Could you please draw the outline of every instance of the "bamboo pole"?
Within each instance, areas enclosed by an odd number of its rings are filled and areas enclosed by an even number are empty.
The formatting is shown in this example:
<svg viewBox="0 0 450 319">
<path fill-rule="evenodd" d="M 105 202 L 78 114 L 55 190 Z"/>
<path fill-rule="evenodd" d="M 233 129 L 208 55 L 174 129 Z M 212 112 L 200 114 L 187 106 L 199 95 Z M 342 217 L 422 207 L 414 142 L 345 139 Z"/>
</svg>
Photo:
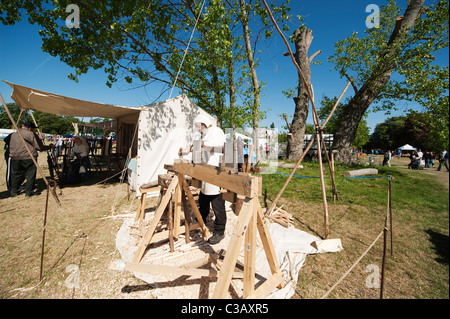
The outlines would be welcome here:
<svg viewBox="0 0 450 319">
<path fill-rule="evenodd" d="M 316 140 L 317 148 L 319 163 L 319 173 L 321 185 L 322 200 L 323 204 L 324 222 L 324 238 L 327 239 L 329 235 L 329 225 L 328 206 L 327 202 L 325 185 L 323 169 L 322 156 L 321 141 L 322 133 L 322 129 L 319 123 L 318 114 L 313 106 L 313 119 L 316 129 Z M 312 106 L 314 104 L 314 91 L 312 85 L 310 87 L 311 93 L 310 97 Z"/>
<path fill-rule="evenodd" d="M 391 249 L 391 256 L 393 256 L 393 234 L 392 215 L 392 190 L 391 188 L 392 184 L 392 180 L 394 179 L 391 174 L 389 179 L 388 200 L 389 213 L 390 221 L 390 231 Z"/>
<path fill-rule="evenodd" d="M 384 289 L 384 282 L 385 266 L 386 256 L 387 240 L 388 224 L 388 220 L 389 216 L 386 216 L 385 221 L 385 226 L 383 232 L 383 252 L 382 261 L 381 278 L 380 295 L 380 299 L 383 299 Z"/>
<path fill-rule="evenodd" d="M 45 240 L 47 221 L 47 215 L 48 205 L 49 191 L 49 186 L 47 185 L 46 201 L 45 205 L 44 222 L 43 228 L 41 253 L 40 270 L 40 280 L 42 280 L 43 276 L 43 265 L 45 246 Z"/>
<path fill-rule="evenodd" d="M 295 166 L 286 180 L 284 184 L 278 193 L 267 212 L 269 214 L 273 211 L 279 199 L 285 190 L 290 181 L 306 155 L 312 146 L 313 142 L 314 143 L 315 138 L 313 135 L 313 137 L 301 156 L 300 157 Z M 342 92 L 326 120 L 322 123 L 321 127 L 325 127 L 332 115 L 335 111 L 340 101 L 343 97 L 349 87 L 351 83 L 352 82 L 348 82 L 346 86 Z"/>
<path fill-rule="evenodd" d="M 174 235 L 173 214 L 174 194 L 174 190 L 172 190 L 169 202 L 169 206 L 167 212 L 168 227 L 169 233 L 169 240 L 170 252 L 174 252 Z"/>
<path fill-rule="evenodd" d="M 333 150 L 331 153 L 331 159 L 332 175 L 334 179 L 335 174 L 334 159 L 334 155 L 335 151 Z M 335 184 L 333 184 L 333 199 L 336 203 L 337 200 L 339 200 L 339 196 L 337 190 L 335 186 Z"/>
<path fill-rule="evenodd" d="M 250 147 L 248 159 L 246 167 L 246 173 L 250 173 L 251 166 L 252 162 L 252 154 L 254 149 L 254 145 L 252 143 Z"/>
<path fill-rule="evenodd" d="M 319 159 L 319 165 L 321 178 L 322 192 L 324 210 L 325 220 L 325 227 L 326 229 L 325 234 L 325 238 L 329 237 L 328 236 L 327 225 L 328 212 L 326 200 L 326 197 L 324 193 L 324 187 L 323 176 L 321 152 L 320 148 L 319 131 L 323 131 L 323 126 L 319 126 L 318 118 L 316 110 L 313 96 L 312 87 L 308 87 L 308 84 L 298 64 L 295 59 L 289 44 L 277 24 L 266 1 L 262 0 L 268 14 L 272 22 L 285 43 L 292 61 L 296 68 L 301 78 L 306 91 L 312 106 L 313 118 L 316 128 L 316 136 Z M 327 119 L 328 121 L 331 117 L 331 113 Z M 348 83 L 346 89 L 347 89 L 350 83 Z M 273 208 L 271 206 L 270 212 Z"/>
</svg>

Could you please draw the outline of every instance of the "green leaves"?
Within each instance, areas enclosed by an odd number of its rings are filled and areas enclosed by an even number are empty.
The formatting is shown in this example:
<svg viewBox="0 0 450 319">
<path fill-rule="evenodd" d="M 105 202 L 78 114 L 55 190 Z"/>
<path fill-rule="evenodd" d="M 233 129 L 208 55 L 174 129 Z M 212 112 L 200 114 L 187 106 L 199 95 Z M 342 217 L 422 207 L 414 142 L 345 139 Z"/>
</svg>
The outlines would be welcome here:
<svg viewBox="0 0 450 319">
<path fill-rule="evenodd" d="M 421 17 L 415 21 L 414 26 L 406 37 L 398 39 L 397 43 L 393 44 L 399 54 L 393 55 L 388 52 L 388 46 L 391 34 L 397 17 L 401 14 L 396 2 L 391 0 L 387 5 L 381 8 L 380 15 L 380 28 L 367 29 L 363 38 L 354 32 L 349 38 L 338 41 L 335 45 L 335 52 L 328 60 L 334 64 L 335 69 L 344 77 L 346 72 L 358 87 L 371 80 L 384 74 L 390 70 L 394 71 L 393 75 L 390 80 L 383 88 L 382 92 L 377 99 L 377 107 L 382 109 L 389 110 L 395 105 L 394 101 L 403 100 L 417 102 L 428 108 L 433 107 L 441 97 L 448 93 L 449 81 L 449 71 L 447 66 L 442 66 L 435 63 L 435 57 L 441 49 L 448 47 L 448 0 L 442 0 L 434 3 L 429 7 L 424 9 Z"/>
<path fill-rule="evenodd" d="M 128 1 L 76 0 L 56 1 L 24 0 L 15 1 L 5 0 L 0 3 L 0 21 L 4 24 L 13 24 L 21 19 L 24 13 L 28 16 L 29 22 L 41 26 L 40 35 L 42 39 L 42 50 L 53 56 L 57 56 L 74 70 L 67 76 L 76 82 L 91 69 L 103 69 L 105 73 L 105 84 L 110 87 L 121 79 L 128 85 L 146 85 L 156 81 L 167 84 L 167 90 L 171 89 L 177 75 L 176 86 L 206 110 L 216 115 L 219 120 L 230 124 L 232 113 L 243 118 L 243 123 L 250 123 L 251 114 L 248 110 L 247 100 L 251 83 L 247 77 L 245 54 L 241 28 L 239 4 L 237 0 L 207 0 L 201 12 L 202 1 L 180 0 L 134 0 Z M 267 37 L 272 36 L 269 20 L 259 1 L 247 5 L 248 18 L 263 28 L 262 32 L 255 32 L 255 37 L 262 33 Z M 64 10 L 68 4 L 78 5 L 80 14 L 80 28 L 68 28 L 64 22 L 69 14 Z M 288 1 L 279 5 L 272 5 L 273 12 L 280 16 L 280 22 L 290 20 Z M 228 109 L 230 85 L 236 92 L 236 96 L 244 96 L 234 107 L 234 112 Z M 195 32 L 191 33 L 198 18 L 198 22 Z M 183 55 L 187 49 L 186 55 L 182 64 Z M 235 88 L 234 83 L 241 83 Z M 283 25 L 286 31 L 288 25 Z"/>
</svg>

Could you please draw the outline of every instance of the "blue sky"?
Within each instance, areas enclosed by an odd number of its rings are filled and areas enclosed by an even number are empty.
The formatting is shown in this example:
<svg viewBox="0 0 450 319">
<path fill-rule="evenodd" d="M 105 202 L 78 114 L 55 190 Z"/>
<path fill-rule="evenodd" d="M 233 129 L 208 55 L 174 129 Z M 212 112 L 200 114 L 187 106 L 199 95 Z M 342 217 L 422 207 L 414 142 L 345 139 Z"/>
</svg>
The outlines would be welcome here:
<svg viewBox="0 0 450 319">
<path fill-rule="evenodd" d="M 85 75 L 79 76 L 79 83 L 75 83 L 66 76 L 74 70 L 58 60 L 41 51 L 41 40 L 38 34 L 39 27 L 30 25 L 26 19 L 13 26 L 0 25 L 0 79 L 54 93 L 85 100 L 124 106 L 138 106 L 153 102 L 160 94 L 162 86 L 157 84 L 143 88 L 130 90 L 125 81 L 120 81 L 111 88 L 106 86 L 106 76 L 102 70 L 91 70 Z M 326 60 L 334 51 L 334 43 L 349 36 L 355 31 L 362 33 L 366 30 L 365 20 L 370 13 L 365 12 L 368 4 L 385 5 L 388 1 L 372 0 L 338 0 L 309 1 L 291 0 L 291 12 L 293 16 L 302 15 L 306 26 L 313 31 L 314 38 L 309 53 L 311 54 L 318 50 L 323 52 L 315 59 L 322 60 L 322 65 L 312 66 L 312 83 L 314 87 L 317 106 L 324 95 L 331 97 L 339 95 L 347 83 L 345 79 L 341 79 L 338 74 Z M 279 114 L 286 113 L 292 118 L 294 110 L 294 102 L 283 95 L 282 90 L 297 87 L 297 72 L 289 57 L 282 56 L 287 50 L 279 35 L 275 32 L 271 40 L 259 43 L 258 49 L 262 50 L 261 65 L 258 70 L 258 79 L 266 83 L 263 93 L 261 109 L 267 112 L 267 117 L 261 122 L 261 126 L 269 126 L 273 121 L 278 129 L 286 124 Z M 387 116 L 382 112 L 369 114 L 368 125 L 373 131 L 377 123 L 383 122 Z M 7 103 L 12 102 L 10 86 L 0 81 L 0 92 Z M 408 109 L 417 106 L 404 103 L 397 106 L 401 109 L 391 115 L 405 115 Z M 448 65 L 448 50 L 438 58 Z M 287 38 L 298 25 L 292 24 Z M 169 99 L 169 91 L 158 100 Z M 354 93 L 350 87 L 345 97 L 349 97 Z M 175 89 L 172 98 L 180 92 Z M 80 21 L 81 29 L 83 21 L 81 14 Z M 407 1 L 401 1 L 402 6 Z"/>
</svg>

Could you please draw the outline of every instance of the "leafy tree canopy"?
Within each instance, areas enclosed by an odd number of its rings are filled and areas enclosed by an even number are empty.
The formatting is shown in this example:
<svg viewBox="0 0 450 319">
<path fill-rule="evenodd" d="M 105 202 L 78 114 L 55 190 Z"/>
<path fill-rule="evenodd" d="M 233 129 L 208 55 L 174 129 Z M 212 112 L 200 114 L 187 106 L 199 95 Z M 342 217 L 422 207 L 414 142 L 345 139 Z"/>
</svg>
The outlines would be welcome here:
<svg viewBox="0 0 450 319">
<path fill-rule="evenodd" d="M 356 88 L 366 85 L 392 68 L 395 72 L 376 98 L 374 110 L 388 110 L 395 109 L 395 105 L 401 100 L 416 102 L 430 110 L 437 108 L 441 111 L 440 107 L 448 96 L 449 82 L 449 68 L 435 63 L 436 56 L 442 54 L 442 49 L 449 47 L 449 31 L 448 0 L 435 1 L 429 6 L 422 7 L 421 17 L 416 20 L 408 35 L 395 44 L 400 49 L 399 54 L 385 61 L 386 47 L 391 44 L 393 36 L 393 24 L 402 13 L 396 1 L 390 0 L 380 11 L 380 27 L 367 29 L 363 38 L 356 31 L 348 38 L 338 41 L 335 45 L 335 51 L 328 61 L 334 64 L 333 68 L 339 72 L 342 77 L 346 77 L 352 81 Z"/>
</svg>

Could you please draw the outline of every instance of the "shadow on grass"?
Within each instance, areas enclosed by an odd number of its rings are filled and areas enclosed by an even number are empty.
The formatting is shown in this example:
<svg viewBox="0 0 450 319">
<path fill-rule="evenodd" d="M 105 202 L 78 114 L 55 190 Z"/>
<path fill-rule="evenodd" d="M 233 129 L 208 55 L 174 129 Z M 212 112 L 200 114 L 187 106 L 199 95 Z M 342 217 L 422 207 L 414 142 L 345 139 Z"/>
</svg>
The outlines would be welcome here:
<svg viewBox="0 0 450 319">
<path fill-rule="evenodd" d="M 436 253 L 437 257 L 434 259 L 438 262 L 442 264 L 449 264 L 449 236 L 436 232 L 431 229 L 424 231 L 430 236 L 429 241 L 434 245 L 434 249 Z"/>
</svg>

